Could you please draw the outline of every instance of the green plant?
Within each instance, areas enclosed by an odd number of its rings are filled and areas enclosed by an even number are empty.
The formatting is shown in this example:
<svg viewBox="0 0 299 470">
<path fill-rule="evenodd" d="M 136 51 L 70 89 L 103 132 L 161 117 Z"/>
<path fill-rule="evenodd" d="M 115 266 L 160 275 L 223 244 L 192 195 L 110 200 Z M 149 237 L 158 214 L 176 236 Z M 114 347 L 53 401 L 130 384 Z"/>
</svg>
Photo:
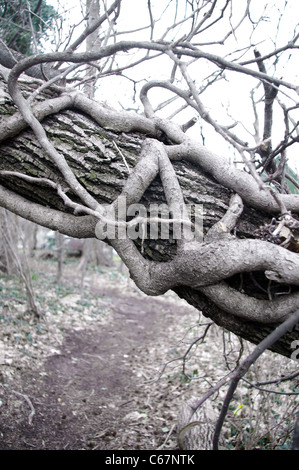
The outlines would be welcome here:
<svg viewBox="0 0 299 470">
<path fill-rule="evenodd" d="M 32 51 L 33 35 L 34 34 L 37 45 L 40 45 L 41 41 L 46 35 L 56 13 L 54 8 L 43 0 L 0 0 L 0 36 L 2 40 L 7 46 L 16 51 L 25 55 L 29 55 Z M 29 6 L 31 11 L 27 7 Z"/>
</svg>

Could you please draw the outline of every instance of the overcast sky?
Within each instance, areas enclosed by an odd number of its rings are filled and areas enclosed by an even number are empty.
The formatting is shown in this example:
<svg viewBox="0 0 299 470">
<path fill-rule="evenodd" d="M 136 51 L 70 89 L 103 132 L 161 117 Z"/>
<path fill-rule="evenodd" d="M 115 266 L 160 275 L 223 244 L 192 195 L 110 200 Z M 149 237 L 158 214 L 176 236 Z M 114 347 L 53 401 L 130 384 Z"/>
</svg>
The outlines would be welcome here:
<svg viewBox="0 0 299 470">
<path fill-rule="evenodd" d="M 265 54 L 274 49 L 284 45 L 293 37 L 298 26 L 298 15 L 293 13 L 298 10 L 298 0 L 276 0 L 270 1 L 252 0 L 250 9 L 252 22 L 246 20 L 240 28 L 230 38 L 225 46 L 217 45 L 205 47 L 206 51 L 225 56 L 229 51 L 241 50 L 248 45 L 248 40 L 251 35 L 251 43 L 257 44 L 261 53 Z M 226 71 L 225 75 L 227 80 L 223 80 L 209 89 L 205 93 L 202 98 L 207 109 L 220 124 L 229 125 L 235 119 L 244 125 L 244 130 L 240 124 L 238 130 L 242 137 L 249 138 L 245 128 L 252 132 L 253 114 L 250 98 L 250 90 L 258 84 L 257 80 L 238 73 Z M 97 97 L 117 108 L 122 104 L 125 108 L 138 107 L 132 100 L 134 83 L 119 77 L 109 77 L 101 80 Z M 117 22 L 117 31 L 128 31 L 140 28 L 149 24 L 149 16 L 147 8 L 147 0 L 122 0 L 121 14 Z M 177 12 L 177 17 L 182 17 L 185 12 L 185 1 L 151 0 L 154 15 L 159 18 L 164 11 L 164 14 L 155 26 L 154 39 L 159 39 L 166 28 L 174 22 L 177 4 L 181 10 Z M 124 73 L 129 77 L 140 82 L 139 87 L 145 82 L 141 79 L 169 79 L 172 62 L 164 56 L 154 62 L 148 61 L 138 68 Z M 244 13 L 248 0 L 233 0 L 233 16 L 200 36 L 200 42 L 214 41 L 222 38 L 230 26 L 229 21 L 235 26 Z M 275 67 L 268 69 L 269 74 L 293 83 L 298 80 L 298 65 L 285 54 L 285 60 Z M 64 9 L 69 10 L 69 17 L 64 13 L 66 32 L 69 20 L 78 23 L 81 16 L 81 0 L 64 0 L 60 2 Z M 211 72 L 215 70 L 215 66 L 205 61 L 198 61 L 191 70 L 197 83 L 202 83 L 203 79 Z M 281 118 L 274 121 L 274 145 L 282 140 L 284 132 L 281 108 L 276 103 L 275 111 Z M 206 144 L 211 146 L 213 151 L 223 147 L 223 140 L 207 127 L 205 127 Z M 133 38 L 139 40 L 149 39 L 149 30 L 143 30 L 133 35 L 122 35 L 119 39 Z M 172 96 L 166 92 L 156 90 L 149 95 L 155 101 Z M 183 25 L 181 28 L 170 32 L 166 39 L 175 40 L 185 32 Z M 297 158 L 294 145 L 289 154 L 292 164 L 297 166 Z M 289 106 L 296 103 L 281 93 L 277 96 Z M 193 136 L 200 138 L 201 126 L 197 124 L 192 130 Z M 253 31 L 253 23 L 257 21 L 263 16 L 263 22 Z M 284 89 L 292 98 L 298 101 L 298 96 L 288 90 Z M 124 54 L 126 62 L 132 57 L 132 53 Z M 184 113 L 177 118 L 182 122 L 186 119 Z M 57 6 L 57 0 L 48 0 L 52 5 Z M 260 106 L 262 122 L 263 112 L 263 102 Z M 240 52 L 236 59 L 244 60 Z M 227 115 L 228 108 L 231 120 Z M 232 60 L 235 56 L 227 56 Z M 255 145 L 252 140 L 249 145 Z M 249 67 L 256 67 L 252 63 Z M 262 86 L 259 93 L 262 94 Z"/>
</svg>

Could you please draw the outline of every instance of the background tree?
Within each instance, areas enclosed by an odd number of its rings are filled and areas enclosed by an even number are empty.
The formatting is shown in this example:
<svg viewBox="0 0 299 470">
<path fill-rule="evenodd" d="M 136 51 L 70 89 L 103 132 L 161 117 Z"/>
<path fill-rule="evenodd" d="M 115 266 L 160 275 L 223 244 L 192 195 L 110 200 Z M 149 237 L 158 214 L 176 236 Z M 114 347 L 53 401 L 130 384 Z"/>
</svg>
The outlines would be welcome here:
<svg viewBox="0 0 299 470">
<path fill-rule="evenodd" d="M 2 206 L 35 222 L 72 236 L 83 238 L 100 237 L 99 226 L 116 230 L 116 235 L 106 237 L 128 268 L 135 283 L 148 295 L 158 295 L 172 289 L 218 324 L 246 339 L 258 343 L 299 309 L 298 211 L 299 203 L 296 160 L 298 95 L 296 62 L 298 27 L 292 16 L 294 2 L 215 1 L 138 2 L 139 11 L 130 16 L 129 1 L 100 2 L 100 14 L 93 20 L 84 12 L 85 29 L 77 17 L 67 37 L 60 34 L 56 50 L 33 55 L 18 62 L 10 72 L 2 67 L 3 93 L 1 108 L 1 181 L 0 202 Z M 168 203 L 171 228 L 194 226 L 194 214 L 188 214 L 187 205 L 203 206 L 203 234 L 191 242 L 184 231 L 178 241 L 172 231 L 169 239 L 152 239 L 145 236 L 150 214 L 130 214 L 118 212 L 122 198 L 126 198 L 127 207 L 140 203 L 149 210 L 151 203 Z M 292 346 L 298 338 L 298 326 L 292 321 L 292 328 L 267 347 L 289 357 L 294 351 Z M 46 81 L 31 80 L 23 73 L 50 63 L 55 76 Z M 86 83 L 86 67 L 93 67 L 99 86 L 91 100 L 82 91 Z M 96 48 L 81 52 L 83 43 L 97 31 Z M 140 236 L 124 238 L 117 236 L 123 228 Z M 117 213 L 119 224 L 110 216 Z"/>
<path fill-rule="evenodd" d="M 53 7 L 42 0 L 9 0 L 11 1 L 1 0 L 0 5 L 0 36 L 2 41 L 11 49 L 24 55 L 28 55 L 31 53 L 36 52 L 34 46 L 41 46 L 41 42 L 48 32 L 56 12 Z"/>
</svg>

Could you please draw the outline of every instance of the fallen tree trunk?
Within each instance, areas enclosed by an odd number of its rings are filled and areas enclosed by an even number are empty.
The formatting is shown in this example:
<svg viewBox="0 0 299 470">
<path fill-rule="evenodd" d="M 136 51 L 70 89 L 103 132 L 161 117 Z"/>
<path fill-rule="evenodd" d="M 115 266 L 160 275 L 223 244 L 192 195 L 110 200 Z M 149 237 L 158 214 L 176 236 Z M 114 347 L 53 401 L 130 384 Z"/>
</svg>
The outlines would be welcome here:
<svg viewBox="0 0 299 470">
<path fill-rule="evenodd" d="M 162 141 L 166 138 L 153 127 L 144 122 L 144 129 L 134 129 L 134 125 L 124 122 L 120 125 L 113 117 L 116 113 L 109 108 L 101 106 L 101 113 L 110 116 L 108 125 L 102 125 L 73 102 L 67 94 L 59 96 L 55 88 L 45 91 L 43 98 L 52 100 L 53 106 L 44 106 L 42 101 L 36 105 L 35 114 L 42 122 L 48 137 L 58 151 L 65 159 L 78 180 L 100 204 L 111 204 L 121 192 L 128 177 L 128 169 L 134 168 L 139 158 L 143 142 L 149 137 Z M 0 178 L 0 204 L 21 216 L 78 238 L 94 238 L 97 220 L 91 215 L 81 214 L 66 205 L 55 189 L 48 185 L 20 178 L 14 175 L 2 174 Z M 2 116 L 1 143 L 1 159 L 0 170 L 17 172 L 32 177 L 45 178 L 59 184 L 65 190 L 67 186 L 62 175 L 42 148 L 32 132 L 18 114 L 6 90 L 4 81 L 2 81 L 3 96 L 0 105 L 0 112 Z M 233 191 L 216 181 L 212 175 L 190 161 L 181 160 L 172 162 L 186 202 L 203 206 L 203 230 L 205 234 L 226 214 Z M 197 289 L 181 285 L 174 287 L 175 292 L 220 326 L 254 343 L 259 343 L 277 325 L 244 320 L 223 310 Z M 237 223 L 235 231 L 240 239 L 253 239 L 259 237 L 260 229 L 271 222 L 271 215 L 245 204 L 243 211 Z M 170 261 L 176 254 L 176 243 L 172 240 L 148 240 L 136 240 L 136 245 L 140 252 L 142 246 L 144 258 L 160 262 Z M 266 281 L 262 273 L 256 273 L 254 283 L 250 272 L 232 276 L 229 280 L 230 285 L 236 287 L 242 284 L 242 290 L 258 298 L 264 298 L 263 286 Z M 158 175 L 144 194 L 140 202 L 147 207 L 152 203 L 160 204 L 166 201 L 160 178 Z M 299 339 L 299 326 L 295 328 L 273 345 L 272 350 L 288 357 L 294 352 L 293 341 Z M 33 80 L 23 84 L 23 93 L 30 92 L 37 86 Z M 287 294 L 288 286 L 282 288 L 282 294 Z M 70 191 L 73 202 L 77 202 L 76 196 Z M 46 223 L 43 222 L 49 209 L 49 215 Z M 39 217 L 39 211 L 43 212 L 43 217 Z M 57 96 L 59 103 L 55 109 Z M 292 286 L 293 293 L 298 288 Z"/>
</svg>

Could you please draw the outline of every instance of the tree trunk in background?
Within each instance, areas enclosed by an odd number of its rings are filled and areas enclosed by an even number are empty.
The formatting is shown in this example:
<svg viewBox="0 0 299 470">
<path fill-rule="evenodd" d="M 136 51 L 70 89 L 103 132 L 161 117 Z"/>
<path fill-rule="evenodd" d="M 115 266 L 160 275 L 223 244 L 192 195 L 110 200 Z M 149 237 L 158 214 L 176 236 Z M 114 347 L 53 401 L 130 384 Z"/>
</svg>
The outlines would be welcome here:
<svg viewBox="0 0 299 470">
<path fill-rule="evenodd" d="M 19 277 L 23 284 L 26 292 L 27 310 L 38 318 L 41 314 L 40 308 L 34 294 L 32 283 L 32 276 L 27 256 L 28 256 L 28 248 L 24 242 L 24 235 L 20 226 L 21 220 L 8 211 L 2 209 L 1 220 L 1 236 L 2 244 L 1 263 L 7 274 L 15 274 Z"/>
<path fill-rule="evenodd" d="M 16 233 L 11 233 L 11 228 L 8 223 L 7 211 L 2 208 L 0 214 L 0 239 L 1 243 L 0 260 L 0 270 L 4 273 L 9 274 L 9 275 L 16 271 L 12 253 L 9 246 L 8 241 L 10 239 L 16 249 L 17 244 Z"/>
<path fill-rule="evenodd" d="M 62 233 L 56 232 L 55 235 L 55 240 L 56 248 L 55 246 L 57 257 L 57 274 L 56 281 L 58 285 L 60 285 L 62 280 L 62 276 L 64 252 L 64 237 Z"/>
<path fill-rule="evenodd" d="M 80 262 L 77 269 L 80 274 L 80 293 L 81 297 L 83 297 L 84 291 L 84 282 L 88 264 L 90 258 L 90 254 L 92 242 L 92 239 L 86 239 L 85 241 L 84 239 L 82 254 Z"/>
<path fill-rule="evenodd" d="M 86 73 L 86 82 L 84 86 L 84 93 L 90 98 L 94 98 L 96 76 L 97 70 L 93 66 L 89 66 Z M 92 26 L 99 18 L 100 11 L 99 0 L 86 0 L 86 15 L 88 15 L 88 27 Z M 96 47 L 100 47 L 100 43 L 97 40 L 98 32 L 98 28 L 86 38 L 86 51 L 89 52 L 93 51 Z"/>
</svg>

